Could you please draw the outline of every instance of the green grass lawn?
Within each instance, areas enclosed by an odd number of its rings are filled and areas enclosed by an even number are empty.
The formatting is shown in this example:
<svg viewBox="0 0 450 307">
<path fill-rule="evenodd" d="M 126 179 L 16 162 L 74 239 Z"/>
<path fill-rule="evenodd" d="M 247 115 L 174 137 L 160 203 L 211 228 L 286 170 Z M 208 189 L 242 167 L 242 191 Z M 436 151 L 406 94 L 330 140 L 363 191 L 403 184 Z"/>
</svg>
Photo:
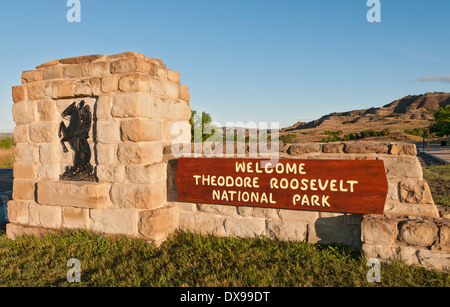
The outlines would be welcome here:
<svg viewBox="0 0 450 307">
<path fill-rule="evenodd" d="M 264 238 L 243 240 L 239 239 L 207 237 L 183 233 L 176 233 L 160 247 L 138 240 L 123 239 L 115 240 L 99 235 L 94 235 L 84 232 L 72 232 L 57 236 L 49 235 L 41 238 L 23 237 L 14 241 L 7 239 L 4 235 L 0 235 L 0 286 L 95 286 L 118 287 L 126 286 L 177 287 L 183 286 L 204 287 L 287 287 L 332 286 L 342 287 L 391 286 L 397 287 L 412 286 L 450 286 L 450 276 L 446 274 L 408 266 L 398 261 L 381 266 L 382 283 L 369 283 L 366 278 L 368 270 L 367 261 L 357 252 L 343 247 L 324 246 L 302 243 L 285 243 Z M 66 278 L 69 268 L 66 264 L 69 258 L 78 258 L 81 264 L 81 283 L 69 283 Z"/>
<path fill-rule="evenodd" d="M 429 166 L 423 168 L 423 174 L 425 178 L 429 184 L 432 195 L 435 202 L 437 204 L 445 206 L 450 206 L 450 165 L 444 165 L 440 166 Z"/>
</svg>

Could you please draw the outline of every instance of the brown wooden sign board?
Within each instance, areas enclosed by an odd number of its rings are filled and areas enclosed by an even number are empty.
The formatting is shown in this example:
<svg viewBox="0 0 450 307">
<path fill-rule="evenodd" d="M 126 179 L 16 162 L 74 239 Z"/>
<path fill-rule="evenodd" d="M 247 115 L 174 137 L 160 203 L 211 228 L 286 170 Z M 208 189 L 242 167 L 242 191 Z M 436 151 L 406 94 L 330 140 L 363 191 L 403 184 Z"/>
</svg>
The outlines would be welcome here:
<svg viewBox="0 0 450 307">
<path fill-rule="evenodd" d="M 383 214 L 388 190 L 388 185 L 383 161 L 379 160 L 291 160 L 286 159 L 274 160 L 201 158 L 179 158 L 178 163 L 176 181 L 179 201 L 184 202 L 229 205 L 270 208 L 367 214 Z"/>
</svg>

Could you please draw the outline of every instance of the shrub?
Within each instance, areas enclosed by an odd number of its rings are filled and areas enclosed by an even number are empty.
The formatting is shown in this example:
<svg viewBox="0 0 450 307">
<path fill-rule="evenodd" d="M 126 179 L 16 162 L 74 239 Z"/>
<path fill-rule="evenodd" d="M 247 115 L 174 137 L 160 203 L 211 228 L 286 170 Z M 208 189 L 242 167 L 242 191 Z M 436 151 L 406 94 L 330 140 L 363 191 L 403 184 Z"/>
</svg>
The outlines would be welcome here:
<svg viewBox="0 0 450 307">
<path fill-rule="evenodd" d="M 5 149 L 9 149 L 16 145 L 14 141 L 13 137 L 7 137 L 0 140 L 0 148 Z"/>
</svg>

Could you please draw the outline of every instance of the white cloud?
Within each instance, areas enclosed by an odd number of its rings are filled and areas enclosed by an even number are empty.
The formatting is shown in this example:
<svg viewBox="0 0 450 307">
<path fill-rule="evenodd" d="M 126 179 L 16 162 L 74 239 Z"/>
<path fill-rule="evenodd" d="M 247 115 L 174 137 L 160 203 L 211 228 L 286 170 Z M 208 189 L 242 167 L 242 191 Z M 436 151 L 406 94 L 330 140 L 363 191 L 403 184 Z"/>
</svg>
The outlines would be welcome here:
<svg viewBox="0 0 450 307">
<path fill-rule="evenodd" d="M 439 76 L 428 76 L 416 79 L 413 81 L 420 82 L 433 82 L 450 84 L 450 75 L 443 75 Z"/>
</svg>

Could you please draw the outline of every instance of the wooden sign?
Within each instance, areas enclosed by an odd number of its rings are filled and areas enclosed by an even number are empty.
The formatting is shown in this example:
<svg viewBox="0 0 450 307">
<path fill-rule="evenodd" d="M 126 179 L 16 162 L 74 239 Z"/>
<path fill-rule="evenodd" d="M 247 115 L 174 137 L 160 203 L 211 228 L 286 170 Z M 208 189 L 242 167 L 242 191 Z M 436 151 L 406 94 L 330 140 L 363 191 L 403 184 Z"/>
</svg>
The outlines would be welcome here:
<svg viewBox="0 0 450 307">
<path fill-rule="evenodd" d="M 197 158 L 179 158 L 178 163 L 176 180 L 179 202 L 185 202 L 272 208 L 300 210 L 372 214 L 383 214 L 388 189 L 387 180 L 383 161 L 379 160 L 290 160 L 284 159 L 276 160 Z"/>
</svg>

